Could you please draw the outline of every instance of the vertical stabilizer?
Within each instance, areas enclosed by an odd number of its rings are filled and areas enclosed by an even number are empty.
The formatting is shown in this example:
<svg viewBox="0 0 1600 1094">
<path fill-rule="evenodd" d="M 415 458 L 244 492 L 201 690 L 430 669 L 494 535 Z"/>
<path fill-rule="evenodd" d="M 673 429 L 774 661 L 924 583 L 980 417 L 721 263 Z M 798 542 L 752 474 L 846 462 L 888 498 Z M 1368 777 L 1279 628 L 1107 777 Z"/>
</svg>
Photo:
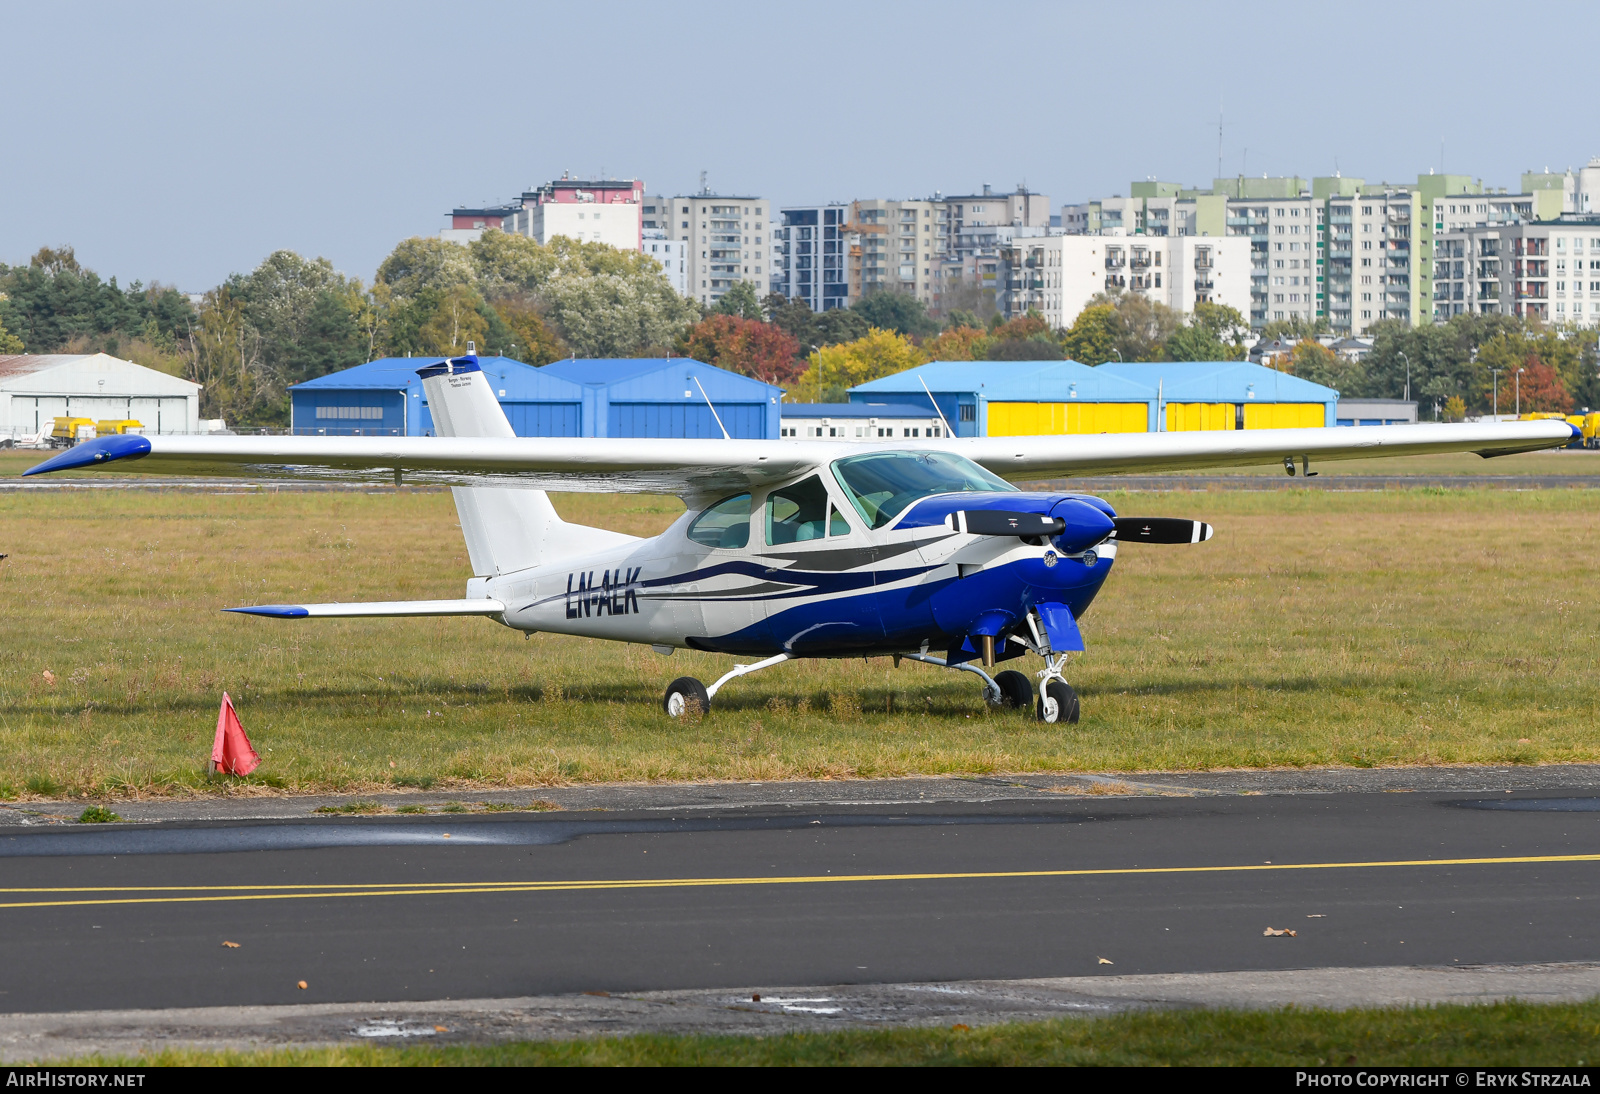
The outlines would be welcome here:
<svg viewBox="0 0 1600 1094">
<path fill-rule="evenodd" d="M 545 491 L 535 489 L 456 487 L 452 491 L 474 575 L 487 578 L 544 564 L 631 537 L 566 523 L 556 513 Z M 419 370 L 437 436 L 446 437 L 513 438 L 515 434 L 474 355 L 451 359 Z"/>
</svg>

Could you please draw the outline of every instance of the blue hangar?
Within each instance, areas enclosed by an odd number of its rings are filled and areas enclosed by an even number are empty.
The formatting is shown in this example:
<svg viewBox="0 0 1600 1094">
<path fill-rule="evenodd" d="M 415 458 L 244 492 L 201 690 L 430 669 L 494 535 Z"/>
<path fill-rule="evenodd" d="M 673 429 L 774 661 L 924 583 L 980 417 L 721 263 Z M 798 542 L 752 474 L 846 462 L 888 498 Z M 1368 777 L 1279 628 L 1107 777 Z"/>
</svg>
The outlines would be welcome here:
<svg viewBox="0 0 1600 1094">
<path fill-rule="evenodd" d="M 571 359 L 538 368 L 506 357 L 484 357 L 478 360 L 518 436 L 721 437 L 717 416 L 732 437 L 755 439 L 780 437 L 778 405 L 782 389 L 688 358 L 630 359 Z M 441 357 L 383 358 L 291 387 L 292 433 L 303 435 L 431 436 L 432 418 L 416 370 L 446 360 Z"/>
</svg>

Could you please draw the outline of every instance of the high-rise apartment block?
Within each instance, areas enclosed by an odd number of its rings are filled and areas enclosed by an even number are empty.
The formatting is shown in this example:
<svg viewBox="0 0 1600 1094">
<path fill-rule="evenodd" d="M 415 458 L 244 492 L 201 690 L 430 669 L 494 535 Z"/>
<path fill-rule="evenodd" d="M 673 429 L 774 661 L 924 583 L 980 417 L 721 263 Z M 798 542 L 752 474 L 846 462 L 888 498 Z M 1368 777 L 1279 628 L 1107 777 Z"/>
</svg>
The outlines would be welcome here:
<svg viewBox="0 0 1600 1094">
<path fill-rule="evenodd" d="M 687 295 L 707 306 L 716 303 L 728 290 L 741 281 L 751 283 L 759 297 L 767 292 L 771 252 L 771 236 L 768 219 L 769 202 L 762 197 L 714 194 L 706 190 L 690 195 L 647 197 L 642 204 L 655 210 L 650 218 L 667 237 L 685 244 Z"/>
<path fill-rule="evenodd" d="M 1174 183 L 1149 180 L 1133 184 L 1128 195 L 1062 207 L 1062 229 L 1072 235 L 1146 238 L 1227 236 L 1248 238 L 1251 264 L 1247 317 L 1257 329 L 1275 321 L 1325 322 L 1335 334 L 1361 335 L 1383 319 L 1415 323 L 1454 315 L 1458 286 L 1453 281 L 1448 300 L 1435 299 L 1435 238 L 1471 228 L 1538 223 L 1578 211 L 1583 202 L 1600 199 L 1600 159 L 1580 171 L 1523 175 L 1523 193 L 1492 192 L 1470 176 L 1429 173 L 1410 183 L 1375 183 L 1337 176 L 1306 179 L 1297 176 L 1214 179 L 1209 190 L 1188 189 Z"/>
<path fill-rule="evenodd" d="M 783 208 L 773 229 L 770 288 L 789 298 L 803 300 L 815 313 L 847 306 L 851 303 L 848 266 L 851 207 L 843 204 Z"/>
<path fill-rule="evenodd" d="M 1506 314 L 1563 325 L 1600 326 L 1600 213 L 1563 213 L 1552 219 L 1538 222 L 1505 222 L 1468 226 L 1442 233 L 1437 239 L 1432 280 L 1432 313 L 1440 321 L 1460 314 Z"/>
<path fill-rule="evenodd" d="M 891 291 L 915 297 L 935 313 L 945 310 L 947 294 L 961 286 L 995 297 L 1003 282 L 1001 249 L 1019 229 L 1032 228 L 1042 231 L 1050 224 L 1050 198 L 1021 187 L 1011 194 L 997 194 L 987 185 L 981 194 L 947 197 L 937 193 L 927 199 L 880 199 L 784 208 L 774 231 L 775 262 L 772 284 L 776 290 L 809 303 L 817 311 L 846 306 L 874 292 Z"/>
</svg>

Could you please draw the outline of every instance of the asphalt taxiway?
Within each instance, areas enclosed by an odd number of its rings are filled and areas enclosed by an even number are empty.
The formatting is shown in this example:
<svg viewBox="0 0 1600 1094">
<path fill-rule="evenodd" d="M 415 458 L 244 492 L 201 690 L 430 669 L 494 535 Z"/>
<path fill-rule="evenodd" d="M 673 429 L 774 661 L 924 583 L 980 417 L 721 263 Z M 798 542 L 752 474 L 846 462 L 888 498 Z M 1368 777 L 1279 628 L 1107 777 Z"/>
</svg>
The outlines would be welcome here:
<svg viewBox="0 0 1600 1094">
<path fill-rule="evenodd" d="M 905 780 L 830 784 L 852 790 L 830 802 L 826 784 L 771 784 L 732 802 L 689 804 L 614 790 L 607 807 L 546 812 L 173 820 L 111 825 L 6 824 L 0 833 L 0 1013 L 25 1014 L 181 1008 L 337 1005 L 736 991 L 822 985 L 858 992 L 873 986 L 1059 979 L 1281 975 L 1296 970 L 1561 968 L 1600 989 L 1590 964 L 1600 957 L 1600 781 L 1593 768 L 1513 769 L 1289 774 L 1277 788 L 1261 775 L 1037 781 Z"/>
</svg>

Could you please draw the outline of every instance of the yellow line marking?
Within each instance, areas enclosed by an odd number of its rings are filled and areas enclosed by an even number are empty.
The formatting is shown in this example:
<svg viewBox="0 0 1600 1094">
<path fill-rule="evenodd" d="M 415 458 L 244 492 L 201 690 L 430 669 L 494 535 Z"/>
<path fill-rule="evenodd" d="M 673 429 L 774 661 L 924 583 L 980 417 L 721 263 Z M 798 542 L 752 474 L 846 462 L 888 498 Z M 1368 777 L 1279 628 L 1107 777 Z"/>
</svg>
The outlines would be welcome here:
<svg viewBox="0 0 1600 1094">
<path fill-rule="evenodd" d="M 113 898 L 18 901 L 0 903 L 0 909 L 39 907 L 134 904 L 219 902 L 377 896 L 440 895 L 523 892 L 551 892 L 673 888 L 788 885 L 827 883 L 983 880 L 1263 872 L 1288 871 L 1600 862 L 1600 854 L 1556 855 L 1344 862 L 1071 869 L 1051 870 L 752 877 L 418 883 L 374 883 L 346 884 L 34 888 L 0 888 L 0 897 L 33 894 L 120 893 L 183 893 L 178 896 L 122 896 Z"/>
</svg>

